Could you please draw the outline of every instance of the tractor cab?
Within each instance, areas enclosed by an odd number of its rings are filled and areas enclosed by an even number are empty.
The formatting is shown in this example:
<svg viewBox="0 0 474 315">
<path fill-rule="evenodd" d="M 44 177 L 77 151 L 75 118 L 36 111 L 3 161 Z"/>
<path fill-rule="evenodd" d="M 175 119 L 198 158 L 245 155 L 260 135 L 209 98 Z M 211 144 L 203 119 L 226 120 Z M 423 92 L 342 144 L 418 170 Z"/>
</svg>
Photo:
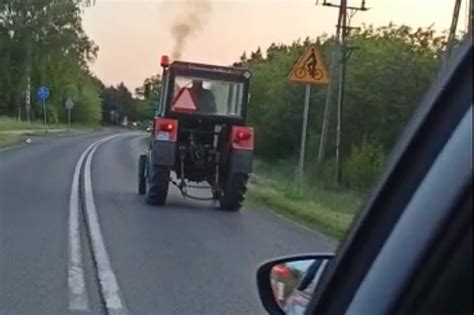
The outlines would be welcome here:
<svg viewBox="0 0 474 315">
<path fill-rule="evenodd" d="M 174 117 L 180 119 L 191 119 L 193 120 L 197 118 L 222 122 L 224 121 L 244 124 L 246 116 L 250 73 L 247 69 L 230 67 L 224 67 L 177 61 L 164 68 L 161 105 L 159 109 L 160 116 Z"/>
</svg>

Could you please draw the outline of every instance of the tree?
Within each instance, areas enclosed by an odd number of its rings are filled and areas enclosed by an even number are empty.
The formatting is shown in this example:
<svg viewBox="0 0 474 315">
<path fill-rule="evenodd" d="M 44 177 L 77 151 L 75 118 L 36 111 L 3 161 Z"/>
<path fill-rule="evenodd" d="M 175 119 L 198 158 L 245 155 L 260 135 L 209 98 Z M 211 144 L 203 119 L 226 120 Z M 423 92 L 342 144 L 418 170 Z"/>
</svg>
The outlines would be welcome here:
<svg viewBox="0 0 474 315">
<path fill-rule="evenodd" d="M 390 24 L 383 27 L 377 28 L 366 26 L 351 34 L 349 40 L 351 45 L 360 47 L 352 55 L 347 68 L 346 100 L 344 108 L 342 142 L 342 157 L 344 162 L 353 163 L 364 160 L 358 157 L 387 156 L 415 108 L 436 76 L 440 63 L 440 56 L 445 43 L 445 36 L 437 36 L 431 27 L 414 29 L 409 27 Z M 302 86 L 291 84 L 286 77 L 307 46 L 313 44 L 318 46 L 327 64 L 335 45 L 335 38 L 324 36 L 314 40 L 307 38 L 303 41 L 297 40 L 288 45 L 273 43 L 266 49 L 265 58 L 260 48 L 250 54 L 250 59 L 247 63 L 253 73 L 250 87 L 251 99 L 248 109 L 249 122 L 256 127 L 256 153 L 266 159 L 295 159 L 299 150 L 304 90 Z M 307 159 L 313 159 L 317 153 L 326 94 L 326 87 L 315 87 L 311 95 L 308 134 Z M 335 149 L 335 110 L 330 118 L 328 140 L 328 156 L 332 157 Z M 359 166 L 358 172 L 375 174 L 373 169 L 361 170 Z M 364 152 L 367 148 L 380 150 L 380 152 Z M 371 175 L 364 178 L 364 183 L 374 179 Z M 375 168 L 381 163 L 373 163 Z M 333 79 L 338 80 L 334 73 Z"/>
<path fill-rule="evenodd" d="M 16 115 L 25 118 L 25 95 L 28 80 L 31 82 L 31 95 L 41 85 L 47 85 L 52 92 L 48 104 L 48 115 L 54 121 L 59 121 L 64 115 L 63 101 L 66 93 L 77 98 L 83 93 L 88 94 L 95 93 L 97 97 L 98 90 L 93 83 L 98 80 L 90 75 L 88 64 L 94 60 L 97 54 L 98 48 L 86 35 L 81 25 L 81 8 L 87 1 L 73 0 L 44 0 L 26 1 L 14 0 L 10 1 L 0 0 L 0 70 L 3 75 L 0 78 L 0 115 Z M 32 96 L 32 106 L 35 111 L 36 100 Z M 92 117 L 83 118 L 87 120 L 96 120 Z M 86 86 L 90 91 L 83 91 Z"/>
<path fill-rule="evenodd" d="M 156 96 L 159 92 L 161 84 L 161 75 L 157 74 L 145 79 L 142 85 L 142 86 L 136 88 L 135 91 L 135 95 L 141 98 L 148 98 L 152 95 Z M 147 88 L 150 95 L 146 95 L 145 96 Z"/>
<path fill-rule="evenodd" d="M 116 99 L 118 108 L 123 118 L 127 117 L 128 120 L 135 120 L 136 116 L 136 111 L 135 106 L 131 92 L 128 89 L 124 84 L 122 81 L 117 87 L 116 89 L 117 97 Z"/>
<path fill-rule="evenodd" d="M 144 101 L 134 98 L 123 82 L 122 82 L 115 86 L 110 86 L 104 89 L 102 93 L 102 112 L 103 120 L 105 123 L 117 125 L 122 123 L 126 119 L 129 121 L 136 121 L 141 119 L 142 113 L 141 105 L 143 106 Z"/>
<path fill-rule="evenodd" d="M 146 78 L 141 86 L 135 89 L 135 94 L 140 99 L 135 99 L 137 112 L 137 119 L 140 121 L 146 121 L 151 120 L 154 116 L 157 105 L 158 100 L 161 87 L 161 75 L 157 74 L 147 78 Z M 148 86 L 148 95 L 146 96 L 145 90 Z"/>
<path fill-rule="evenodd" d="M 262 53 L 261 49 L 259 46 L 256 51 L 251 53 L 250 61 L 256 62 L 261 61 L 264 59 Z"/>
</svg>

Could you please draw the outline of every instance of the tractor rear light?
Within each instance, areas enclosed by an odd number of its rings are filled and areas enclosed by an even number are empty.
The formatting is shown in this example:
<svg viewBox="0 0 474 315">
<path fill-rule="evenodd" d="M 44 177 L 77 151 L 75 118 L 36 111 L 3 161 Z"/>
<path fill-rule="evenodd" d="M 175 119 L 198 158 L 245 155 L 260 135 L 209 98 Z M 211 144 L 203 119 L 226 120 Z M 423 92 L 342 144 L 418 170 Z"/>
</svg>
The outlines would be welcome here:
<svg viewBox="0 0 474 315">
<path fill-rule="evenodd" d="M 175 126 L 171 123 L 164 123 L 159 125 L 159 129 L 162 131 L 169 132 L 173 131 L 174 127 Z"/>
<path fill-rule="evenodd" d="M 155 140 L 164 141 L 169 141 L 176 142 L 177 138 L 178 125 L 178 121 L 173 119 L 168 119 L 159 117 L 155 117 Z"/>
<path fill-rule="evenodd" d="M 254 146 L 254 133 L 253 128 L 250 127 L 234 126 L 232 128 L 232 138 L 231 136 L 232 142 L 232 147 L 235 149 L 253 150 Z"/>
<path fill-rule="evenodd" d="M 251 135 L 249 132 L 243 131 L 238 131 L 236 134 L 234 141 L 238 142 L 242 140 L 246 140 L 250 139 Z"/>
</svg>

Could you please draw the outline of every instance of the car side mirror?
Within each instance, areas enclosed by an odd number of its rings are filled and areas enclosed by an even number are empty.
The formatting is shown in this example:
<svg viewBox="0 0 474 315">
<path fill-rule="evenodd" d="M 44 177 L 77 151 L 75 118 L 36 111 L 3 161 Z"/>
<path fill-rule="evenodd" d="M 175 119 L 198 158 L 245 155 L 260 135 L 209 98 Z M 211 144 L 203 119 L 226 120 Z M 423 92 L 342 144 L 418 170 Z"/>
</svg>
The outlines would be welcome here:
<svg viewBox="0 0 474 315">
<path fill-rule="evenodd" d="M 304 314 L 321 277 L 327 265 L 334 256 L 333 254 L 310 254 L 306 255 L 293 256 L 280 258 L 264 263 L 258 268 L 257 275 L 257 283 L 260 299 L 266 311 L 271 315 L 300 314 Z"/>
</svg>

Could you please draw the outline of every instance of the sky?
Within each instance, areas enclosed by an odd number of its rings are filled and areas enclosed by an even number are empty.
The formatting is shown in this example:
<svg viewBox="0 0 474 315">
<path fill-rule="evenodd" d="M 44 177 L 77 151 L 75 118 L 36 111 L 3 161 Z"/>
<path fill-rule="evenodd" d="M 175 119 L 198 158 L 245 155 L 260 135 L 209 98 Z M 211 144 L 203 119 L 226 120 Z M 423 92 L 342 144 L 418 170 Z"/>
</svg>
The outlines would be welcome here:
<svg viewBox="0 0 474 315">
<path fill-rule="evenodd" d="M 87 34 L 99 47 L 98 57 L 91 66 L 94 73 L 107 85 L 123 82 L 132 90 L 153 74 L 161 73 L 160 62 L 161 54 L 172 54 L 174 42 L 171 30 L 176 21 L 189 20 L 188 14 L 199 1 L 205 1 L 207 5 L 199 28 L 189 36 L 182 49 L 181 60 L 224 65 L 229 65 L 238 60 L 243 51 L 252 52 L 260 46 L 264 51 L 272 42 L 281 43 L 290 43 L 295 39 L 308 37 L 315 38 L 323 33 L 334 34 L 337 15 L 337 9 L 316 5 L 316 0 L 114 0 L 96 0 L 95 6 L 85 9 L 83 15 L 83 25 Z M 424 27 L 432 24 L 440 31 L 450 28 L 454 0 L 366 0 L 369 11 L 357 13 L 352 20 L 352 26 L 359 26 L 363 23 L 379 26 L 386 25 L 390 22 L 409 25 L 413 27 Z M 464 28 L 466 21 L 466 4 L 463 4 L 458 28 Z M 361 0 L 348 0 L 349 5 L 359 5 Z M 334 4 L 340 0 L 332 0 Z"/>
</svg>

